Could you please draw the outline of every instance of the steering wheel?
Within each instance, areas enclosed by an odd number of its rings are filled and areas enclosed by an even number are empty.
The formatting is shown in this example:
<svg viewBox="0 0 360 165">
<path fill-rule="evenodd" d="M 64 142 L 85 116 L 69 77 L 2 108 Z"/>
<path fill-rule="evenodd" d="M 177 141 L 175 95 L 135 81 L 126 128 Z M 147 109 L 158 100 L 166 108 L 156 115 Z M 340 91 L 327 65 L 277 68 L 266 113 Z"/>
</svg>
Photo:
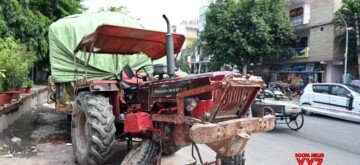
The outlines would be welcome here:
<svg viewBox="0 0 360 165">
<path fill-rule="evenodd" d="M 137 78 L 141 79 L 145 79 L 143 78 L 147 77 L 148 80 L 151 80 L 151 78 L 149 74 L 146 70 L 145 68 L 153 65 L 145 65 L 143 66 L 142 66 L 138 69 L 137 70 L 135 74 Z M 142 76 L 140 78 L 139 73 L 140 70 L 143 70 L 146 74 L 146 76 Z"/>
</svg>

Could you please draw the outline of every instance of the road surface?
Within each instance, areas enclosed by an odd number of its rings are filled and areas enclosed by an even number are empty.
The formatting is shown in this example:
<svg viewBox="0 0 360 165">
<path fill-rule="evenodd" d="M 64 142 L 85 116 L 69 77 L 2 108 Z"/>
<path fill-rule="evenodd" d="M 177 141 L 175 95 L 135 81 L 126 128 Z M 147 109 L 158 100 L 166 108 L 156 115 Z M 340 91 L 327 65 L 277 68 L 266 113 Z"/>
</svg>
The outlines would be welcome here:
<svg viewBox="0 0 360 165">
<path fill-rule="evenodd" d="M 317 115 L 315 116 L 305 116 L 305 123 L 302 129 L 298 131 L 293 131 L 288 128 L 286 124 L 277 124 L 276 128 L 270 132 L 253 134 L 246 147 L 246 151 L 245 156 L 247 165 L 282 165 L 297 164 L 295 157 L 295 153 L 324 153 L 325 156 L 323 164 L 328 165 L 339 164 L 358 165 L 360 161 L 360 124 L 332 118 Z M 40 113 L 36 115 L 31 115 L 26 118 L 28 120 L 21 120 L 0 135 L 0 145 L 5 143 L 11 146 L 11 153 L 15 153 L 13 158 L 3 158 L 3 155 L 8 154 L 10 151 L 0 149 L 0 164 L 75 164 L 71 146 L 65 144 L 71 142 L 69 133 L 70 125 L 65 126 L 60 122 L 66 122 L 66 115 L 54 113 L 48 108 L 39 107 Z M 191 147 L 185 147 L 173 155 L 167 157 L 163 157 L 162 164 L 167 165 L 180 165 L 190 163 L 194 161 L 191 155 Z M 117 150 L 118 152 L 107 164 L 118 164 L 125 155 L 124 144 L 118 144 Z M 208 161 L 214 160 L 216 154 L 204 145 L 199 145 L 203 160 Z M 23 139 L 21 147 L 11 143 L 10 139 L 14 136 L 19 137 Z M 39 150 L 35 155 L 28 155 L 28 150 L 32 145 L 36 145 Z M 37 121 L 35 125 L 33 120 Z M 48 118 L 45 120 L 40 118 Z"/>
</svg>

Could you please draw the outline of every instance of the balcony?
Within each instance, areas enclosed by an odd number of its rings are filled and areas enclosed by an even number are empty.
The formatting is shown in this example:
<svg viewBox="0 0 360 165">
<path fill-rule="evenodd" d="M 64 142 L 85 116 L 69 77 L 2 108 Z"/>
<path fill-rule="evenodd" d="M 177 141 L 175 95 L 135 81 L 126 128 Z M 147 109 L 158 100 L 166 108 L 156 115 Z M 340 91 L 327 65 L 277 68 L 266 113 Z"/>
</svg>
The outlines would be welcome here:
<svg viewBox="0 0 360 165">
<path fill-rule="evenodd" d="M 295 52 L 296 53 L 292 54 L 291 59 L 307 58 L 309 57 L 309 47 L 298 47 L 300 48 L 295 48 Z"/>
<path fill-rule="evenodd" d="M 291 22 L 293 26 L 298 26 L 303 24 L 303 16 L 296 16 L 298 17 L 294 17 L 290 19 Z"/>
<path fill-rule="evenodd" d="M 310 6 L 311 8 L 310 2 L 306 1 L 296 1 L 296 4 L 294 0 L 294 3 L 289 3 L 287 7 L 286 6 L 286 11 L 288 12 L 292 25 L 296 27 L 301 25 L 308 24 L 310 19 Z"/>
</svg>

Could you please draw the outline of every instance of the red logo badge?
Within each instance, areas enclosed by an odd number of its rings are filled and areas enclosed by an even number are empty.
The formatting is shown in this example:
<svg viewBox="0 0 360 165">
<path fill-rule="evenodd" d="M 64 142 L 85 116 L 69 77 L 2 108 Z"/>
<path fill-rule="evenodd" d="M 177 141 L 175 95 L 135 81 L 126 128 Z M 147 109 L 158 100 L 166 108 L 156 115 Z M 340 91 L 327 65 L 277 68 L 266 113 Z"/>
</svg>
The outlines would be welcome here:
<svg viewBox="0 0 360 165">
<path fill-rule="evenodd" d="M 324 153 L 295 153 L 295 157 L 298 163 L 298 165 L 322 165 L 324 157 Z"/>
</svg>

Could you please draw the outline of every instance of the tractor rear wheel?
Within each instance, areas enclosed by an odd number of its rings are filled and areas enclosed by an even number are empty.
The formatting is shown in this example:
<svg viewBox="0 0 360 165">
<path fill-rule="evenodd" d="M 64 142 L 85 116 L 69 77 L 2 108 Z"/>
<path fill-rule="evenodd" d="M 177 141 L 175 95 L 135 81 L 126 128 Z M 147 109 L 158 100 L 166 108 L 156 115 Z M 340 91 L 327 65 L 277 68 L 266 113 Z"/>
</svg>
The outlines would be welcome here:
<svg viewBox="0 0 360 165">
<path fill-rule="evenodd" d="M 76 102 L 72 114 L 72 128 L 71 130 L 72 142 L 76 160 L 80 164 L 102 164 L 108 160 L 112 155 L 114 151 L 115 141 L 115 133 L 116 131 L 114 123 L 114 116 L 112 111 L 112 107 L 109 103 L 109 100 L 103 96 L 89 93 L 91 92 L 81 92 L 76 98 Z"/>
<path fill-rule="evenodd" d="M 223 157 L 219 158 L 221 159 L 221 165 L 245 165 L 245 163 L 244 152 L 243 154 L 230 157 Z"/>
<path fill-rule="evenodd" d="M 152 141 L 148 139 L 144 139 L 140 144 L 140 145 L 132 149 L 126 156 L 121 163 L 121 165 L 148 165 L 156 163 L 157 157 L 159 153 L 159 145 Z"/>
</svg>

